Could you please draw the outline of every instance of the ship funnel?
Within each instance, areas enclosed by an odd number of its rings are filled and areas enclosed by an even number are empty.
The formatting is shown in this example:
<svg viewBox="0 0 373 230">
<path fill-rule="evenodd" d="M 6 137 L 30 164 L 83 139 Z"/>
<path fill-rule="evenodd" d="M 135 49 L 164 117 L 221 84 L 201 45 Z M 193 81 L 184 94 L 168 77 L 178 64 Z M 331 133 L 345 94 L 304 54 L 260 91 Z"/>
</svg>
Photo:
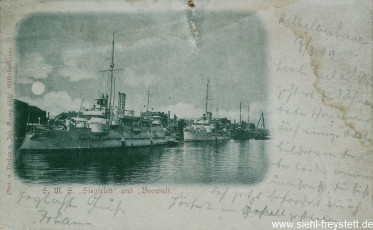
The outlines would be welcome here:
<svg viewBox="0 0 373 230">
<path fill-rule="evenodd" d="M 124 114 L 125 113 L 125 109 L 126 95 L 125 93 L 118 92 L 118 111 L 120 114 Z"/>
</svg>

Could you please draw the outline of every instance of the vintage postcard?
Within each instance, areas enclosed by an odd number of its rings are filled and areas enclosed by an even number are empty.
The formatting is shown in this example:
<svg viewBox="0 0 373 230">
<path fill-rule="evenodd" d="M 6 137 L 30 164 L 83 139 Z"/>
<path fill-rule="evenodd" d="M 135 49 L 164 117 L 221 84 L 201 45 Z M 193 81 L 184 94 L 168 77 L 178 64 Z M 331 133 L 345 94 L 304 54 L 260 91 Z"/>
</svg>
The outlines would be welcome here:
<svg viewBox="0 0 373 230">
<path fill-rule="evenodd" d="M 373 180 L 372 117 L 372 2 L 367 0 L 355 1 L 219 1 L 211 0 L 41 1 L 2 0 L 0 4 L 1 85 L 0 174 L 0 229 L 373 229 L 372 185 Z"/>
</svg>

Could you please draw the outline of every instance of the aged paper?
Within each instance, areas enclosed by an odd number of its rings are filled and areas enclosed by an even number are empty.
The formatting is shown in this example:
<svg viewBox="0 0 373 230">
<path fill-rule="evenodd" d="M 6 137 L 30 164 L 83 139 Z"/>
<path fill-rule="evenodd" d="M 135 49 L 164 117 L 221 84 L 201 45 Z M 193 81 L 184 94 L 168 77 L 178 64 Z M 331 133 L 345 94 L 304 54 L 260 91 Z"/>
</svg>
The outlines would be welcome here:
<svg viewBox="0 0 373 230">
<path fill-rule="evenodd" d="M 124 1 L 1 1 L 0 26 L 1 63 L 0 200 L 0 229 L 280 229 L 283 223 L 282 229 L 373 229 L 372 172 L 372 2 L 367 0 L 355 1 L 231 1 L 198 0 L 192 1 L 128 0 Z M 259 126 L 266 124 L 270 140 L 230 140 L 192 144 L 179 140 L 176 146 L 139 148 L 120 151 L 56 152 L 18 151 L 25 137 L 15 136 L 15 127 L 23 116 L 30 127 L 40 127 L 39 123 L 52 124 L 51 118 L 63 112 L 88 110 L 101 88 L 107 89 L 111 86 L 104 80 L 112 73 L 116 76 L 115 87 L 120 87 L 127 96 L 127 106 L 136 113 L 158 111 L 171 112 L 167 119 L 195 118 L 210 110 L 215 117 L 227 118 L 231 123 L 230 128 L 243 121 Z M 50 113 L 48 122 L 37 116 L 26 115 L 15 109 L 15 99 Z M 56 142 L 52 134 L 44 136 L 46 148 L 52 148 L 64 141 Z M 77 112 L 76 127 L 85 120 Z M 71 134 L 70 123 L 60 127 Z M 93 144 L 106 141 L 99 134 Z M 76 138 L 76 143 L 87 137 L 81 135 Z M 35 141 L 35 136 L 30 136 L 30 147 Z"/>
</svg>

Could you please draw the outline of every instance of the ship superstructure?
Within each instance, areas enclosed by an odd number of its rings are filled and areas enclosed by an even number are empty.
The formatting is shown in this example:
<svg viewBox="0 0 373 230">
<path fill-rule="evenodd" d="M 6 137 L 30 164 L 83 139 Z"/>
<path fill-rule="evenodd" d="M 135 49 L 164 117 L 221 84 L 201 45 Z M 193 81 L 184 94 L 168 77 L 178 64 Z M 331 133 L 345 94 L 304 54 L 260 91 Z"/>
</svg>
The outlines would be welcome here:
<svg viewBox="0 0 373 230">
<path fill-rule="evenodd" d="M 166 135 L 166 130 L 154 119 L 147 117 L 135 117 L 134 112 L 125 110 L 126 94 L 119 92 L 116 100 L 114 72 L 122 70 L 114 68 L 114 44 L 115 33 L 113 33 L 112 49 L 111 53 L 110 68 L 99 72 L 109 72 L 110 89 L 108 94 L 101 94 L 96 100 L 96 104 L 91 108 L 83 110 L 81 105 L 78 113 L 62 113 L 56 117 L 47 124 L 28 124 L 27 131 L 20 149 L 27 150 L 33 150 L 44 149 L 48 150 L 57 149 L 91 149 L 129 147 L 159 145 L 170 143 L 174 143 L 174 139 Z"/>
<path fill-rule="evenodd" d="M 202 118 L 194 120 L 190 124 L 185 127 L 183 131 L 184 137 L 184 141 L 210 141 L 229 140 L 229 135 L 227 129 L 222 123 L 217 120 L 213 120 L 211 112 L 208 112 L 208 101 L 210 100 L 209 95 L 209 86 L 210 82 L 208 79 L 206 87 L 205 110 L 205 114 L 203 114 Z"/>
</svg>

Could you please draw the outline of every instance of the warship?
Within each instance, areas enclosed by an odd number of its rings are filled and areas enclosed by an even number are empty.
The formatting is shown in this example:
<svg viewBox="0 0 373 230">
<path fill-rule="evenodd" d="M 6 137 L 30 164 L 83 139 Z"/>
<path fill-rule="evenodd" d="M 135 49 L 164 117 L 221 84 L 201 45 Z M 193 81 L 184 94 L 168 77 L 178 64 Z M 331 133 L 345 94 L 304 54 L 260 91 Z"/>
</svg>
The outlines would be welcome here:
<svg viewBox="0 0 373 230">
<path fill-rule="evenodd" d="M 233 131 L 232 132 L 232 138 L 236 140 L 247 140 L 251 139 L 260 140 L 267 140 L 271 138 L 269 130 L 265 128 L 265 126 L 264 113 L 262 112 L 259 118 L 257 125 L 253 124 L 255 123 L 250 123 L 249 119 L 248 117 L 247 125 L 246 123 L 241 121 L 241 102 L 240 105 L 240 121 L 238 126 L 234 127 Z"/>
<path fill-rule="evenodd" d="M 209 88 L 209 81 L 208 79 L 206 89 L 206 95 L 205 102 L 206 100 L 205 109 L 205 115 L 204 113 L 201 119 L 192 120 L 192 123 L 186 126 L 183 131 L 184 137 L 184 142 L 195 141 L 217 141 L 228 140 L 230 139 L 228 131 L 226 127 L 219 121 L 212 118 L 212 113 L 208 111 L 208 104 L 209 96 L 208 98 Z"/>
<path fill-rule="evenodd" d="M 166 136 L 166 130 L 161 124 L 156 117 L 147 116 L 141 117 L 136 117 L 133 110 L 125 110 L 126 98 L 126 94 L 119 92 L 116 100 L 114 72 L 122 70 L 114 68 L 114 41 L 115 33 L 113 33 L 110 68 L 99 72 L 109 72 L 110 89 L 108 94 L 101 94 L 99 98 L 95 99 L 96 103 L 92 108 L 86 109 L 82 109 L 84 97 L 78 113 L 63 113 L 57 116 L 46 124 L 28 124 L 25 136 L 22 144 L 20 150 L 54 150 L 77 149 L 92 149 L 115 148 L 173 144 L 177 141 L 171 136 Z"/>
</svg>

